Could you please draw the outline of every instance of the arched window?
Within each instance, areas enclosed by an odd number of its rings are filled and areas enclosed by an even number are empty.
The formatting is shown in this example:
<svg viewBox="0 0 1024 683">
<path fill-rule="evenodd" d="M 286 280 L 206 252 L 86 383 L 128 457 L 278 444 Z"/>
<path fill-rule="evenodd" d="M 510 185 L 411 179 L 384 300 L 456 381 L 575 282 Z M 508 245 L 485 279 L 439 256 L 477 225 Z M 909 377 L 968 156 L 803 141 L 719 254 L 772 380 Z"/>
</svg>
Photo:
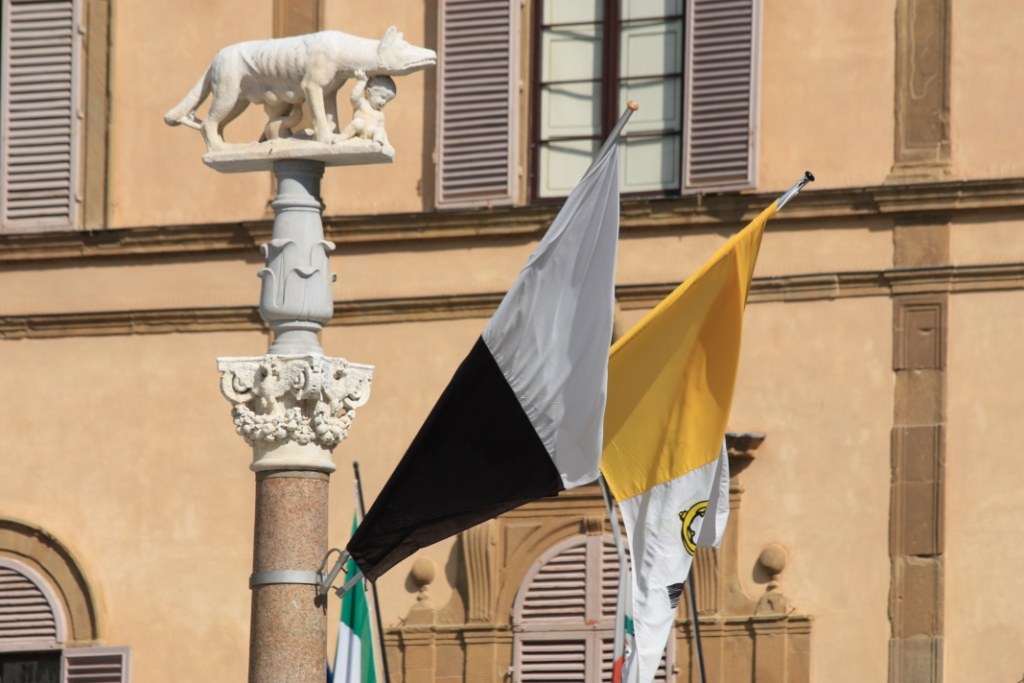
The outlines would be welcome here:
<svg viewBox="0 0 1024 683">
<path fill-rule="evenodd" d="M 66 622 L 60 602 L 49 585 L 37 572 L 20 562 L 0 557 L 0 651 L 25 650 L 46 650 L 58 648 L 66 641 Z"/>
<path fill-rule="evenodd" d="M 556 545 L 543 554 L 527 573 L 514 602 L 512 618 L 514 636 L 513 683 L 549 683 L 553 681 L 588 683 L 610 683 L 612 674 L 614 625 L 619 575 L 618 561 L 613 538 L 609 535 L 575 536 Z M 674 656 L 674 638 L 670 638 L 667 658 L 664 656 L 655 681 L 669 682 L 665 672 L 671 672 Z"/>
<path fill-rule="evenodd" d="M 127 683 L 130 679 L 130 647 L 69 647 L 69 623 L 64 604 L 58 596 L 58 591 L 44 575 L 28 564 L 7 556 L 0 556 L 0 683 L 15 681 L 23 683 Z"/>
</svg>

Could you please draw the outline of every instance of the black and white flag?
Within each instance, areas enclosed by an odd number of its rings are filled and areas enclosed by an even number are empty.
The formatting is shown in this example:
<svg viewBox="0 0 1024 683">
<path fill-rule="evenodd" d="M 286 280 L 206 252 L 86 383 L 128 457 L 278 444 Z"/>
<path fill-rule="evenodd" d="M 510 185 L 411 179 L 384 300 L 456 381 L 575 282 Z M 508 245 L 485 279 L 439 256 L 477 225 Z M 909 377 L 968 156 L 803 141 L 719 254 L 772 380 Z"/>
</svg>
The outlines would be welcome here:
<svg viewBox="0 0 1024 683">
<path fill-rule="evenodd" d="M 599 473 L 607 384 L 608 350 L 612 335 L 615 269 L 619 228 L 618 142 L 581 179 L 476 343 L 455 374 L 347 547 L 365 576 L 372 581 L 413 552 L 530 501 L 596 480 Z"/>
</svg>

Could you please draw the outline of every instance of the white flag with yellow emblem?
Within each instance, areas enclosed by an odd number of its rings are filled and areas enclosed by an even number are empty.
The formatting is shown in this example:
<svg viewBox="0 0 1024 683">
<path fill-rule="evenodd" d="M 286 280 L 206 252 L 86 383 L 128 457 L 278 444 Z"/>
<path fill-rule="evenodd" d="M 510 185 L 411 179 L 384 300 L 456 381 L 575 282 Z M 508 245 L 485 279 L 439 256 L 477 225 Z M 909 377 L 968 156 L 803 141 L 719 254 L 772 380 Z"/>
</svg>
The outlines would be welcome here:
<svg viewBox="0 0 1024 683">
<path fill-rule="evenodd" d="M 728 463 L 724 438 L 737 375 L 744 308 L 765 224 L 777 211 L 775 202 L 742 231 L 733 237 L 697 272 L 673 292 L 611 348 L 601 470 L 622 512 L 633 561 L 633 613 L 636 647 L 625 663 L 623 681 L 627 683 L 652 683 L 670 633 L 679 599 L 697 546 L 719 546 L 728 516 Z"/>
</svg>

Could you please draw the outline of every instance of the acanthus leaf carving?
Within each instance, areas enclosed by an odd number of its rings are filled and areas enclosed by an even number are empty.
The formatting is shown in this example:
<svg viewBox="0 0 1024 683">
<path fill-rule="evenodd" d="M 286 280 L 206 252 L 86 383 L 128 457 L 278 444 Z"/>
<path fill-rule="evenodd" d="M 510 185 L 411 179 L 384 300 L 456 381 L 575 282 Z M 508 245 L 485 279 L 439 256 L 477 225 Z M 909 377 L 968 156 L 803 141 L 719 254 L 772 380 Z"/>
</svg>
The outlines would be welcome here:
<svg viewBox="0 0 1024 683">
<path fill-rule="evenodd" d="M 372 366 L 350 363 L 343 359 L 308 354 L 299 356 L 269 355 L 261 357 L 223 358 L 218 360 L 218 368 L 222 373 L 221 391 L 233 405 L 232 414 L 237 433 L 253 446 L 266 446 L 290 441 L 302 446 L 313 444 L 331 450 L 346 437 L 355 417 L 355 410 L 369 400 Z"/>
</svg>

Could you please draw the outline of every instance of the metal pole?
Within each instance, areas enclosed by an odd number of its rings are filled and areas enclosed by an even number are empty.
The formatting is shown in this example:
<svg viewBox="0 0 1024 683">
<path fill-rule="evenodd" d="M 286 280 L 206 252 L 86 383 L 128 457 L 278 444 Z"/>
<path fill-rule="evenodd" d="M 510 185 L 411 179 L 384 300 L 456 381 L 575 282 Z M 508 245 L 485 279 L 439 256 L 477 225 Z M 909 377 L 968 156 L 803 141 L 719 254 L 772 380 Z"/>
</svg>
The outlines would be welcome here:
<svg viewBox="0 0 1024 683">
<path fill-rule="evenodd" d="M 381 657 L 385 683 L 390 683 L 390 679 L 381 614 L 378 595 L 377 588 L 375 583 L 371 583 L 380 647 Z M 353 461 L 353 465 L 358 506 L 361 521 L 365 516 L 365 506 L 361 483 L 361 477 L 358 462 Z"/>
<path fill-rule="evenodd" d="M 628 591 L 623 589 L 625 582 L 630 581 L 628 562 L 623 544 L 614 501 L 612 499 L 606 482 L 602 474 L 598 479 L 608 512 L 619 562 L 620 578 L 616 609 L 616 617 L 613 644 L 613 664 L 619 661 L 625 650 L 625 622 L 624 618 Z M 617 683 L 614 679 L 613 672 L 613 683 Z"/>
<path fill-rule="evenodd" d="M 639 105 L 633 101 L 628 101 L 626 109 L 603 144 L 591 165 L 584 176 L 590 173 L 604 157 L 618 139 L 633 112 L 639 109 Z"/>
<path fill-rule="evenodd" d="M 690 572 L 686 582 L 688 603 L 691 620 L 693 625 L 696 656 L 698 664 L 700 683 L 706 683 L 706 675 L 700 633 L 699 621 L 696 606 L 696 600 L 694 584 L 695 573 L 693 564 L 691 564 Z"/>
<path fill-rule="evenodd" d="M 781 210 L 788 202 L 792 198 L 801 191 L 806 184 L 815 180 L 814 176 L 810 171 L 806 171 L 803 177 L 777 200 L 777 210 Z"/>
</svg>

